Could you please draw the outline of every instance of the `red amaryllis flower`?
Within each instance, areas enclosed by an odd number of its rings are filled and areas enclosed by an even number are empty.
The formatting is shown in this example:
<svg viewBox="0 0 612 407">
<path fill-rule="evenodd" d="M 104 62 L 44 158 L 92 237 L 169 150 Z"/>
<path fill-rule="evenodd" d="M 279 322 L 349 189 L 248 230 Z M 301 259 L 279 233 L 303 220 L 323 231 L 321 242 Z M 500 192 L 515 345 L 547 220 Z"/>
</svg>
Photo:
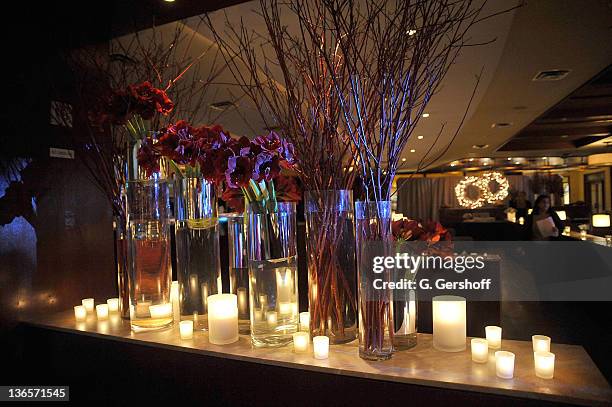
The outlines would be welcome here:
<svg viewBox="0 0 612 407">
<path fill-rule="evenodd" d="M 156 152 L 151 144 L 149 139 L 145 139 L 142 144 L 138 151 L 137 155 L 137 159 L 139 164 L 145 171 L 148 177 L 154 173 L 160 171 L 159 161 L 160 155 Z"/>
<path fill-rule="evenodd" d="M 258 154 L 255 159 L 253 165 L 253 169 L 252 178 L 257 182 L 264 181 L 270 181 L 278 176 L 280 173 L 279 157 L 271 154 L 267 152 L 263 151 Z"/>
<path fill-rule="evenodd" d="M 423 234 L 423 230 L 418 222 L 414 220 L 403 218 L 403 219 L 392 222 L 392 233 L 395 240 L 403 240 L 407 241 L 418 240 L 421 235 Z"/>
<path fill-rule="evenodd" d="M 451 235 L 449 231 L 443 226 L 439 222 L 433 221 L 423 222 L 423 233 L 420 237 L 420 240 L 424 240 L 430 243 L 435 243 L 441 241 L 447 241 L 451 240 Z"/>
<path fill-rule="evenodd" d="M 140 84 L 128 86 L 128 91 L 132 99 L 133 109 L 135 113 L 139 114 L 143 119 L 147 120 L 152 118 L 156 112 L 166 115 L 172 111 L 174 107 L 174 103 L 170 100 L 165 91 L 153 87 L 150 82 L 146 81 Z"/>
<path fill-rule="evenodd" d="M 254 144 L 259 145 L 265 151 L 272 153 L 278 153 L 282 152 L 283 142 L 277 133 L 272 131 L 266 136 L 259 136 L 254 139 Z"/>
<path fill-rule="evenodd" d="M 247 187 L 251 179 L 253 168 L 253 164 L 250 158 L 239 156 L 231 156 L 228 160 L 228 167 L 225 173 L 225 178 L 229 187 L 234 188 Z"/>
</svg>

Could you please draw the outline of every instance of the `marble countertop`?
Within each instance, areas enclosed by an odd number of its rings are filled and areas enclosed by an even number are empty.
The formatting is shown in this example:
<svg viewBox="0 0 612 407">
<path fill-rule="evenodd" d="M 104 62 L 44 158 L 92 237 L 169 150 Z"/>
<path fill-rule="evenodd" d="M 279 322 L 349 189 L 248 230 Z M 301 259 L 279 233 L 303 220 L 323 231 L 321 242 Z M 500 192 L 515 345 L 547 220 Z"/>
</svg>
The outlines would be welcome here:
<svg viewBox="0 0 612 407">
<path fill-rule="evenodd" d="M 501 379 L 496 377 L 493 354 L 490 350 L 489 363 L 478 364 L 471 361 L 469 341 L 465 351 L 453 353 L 440 352 L 432 348 L 432 335 L 419 333 L 417 346 L 410 350 L 395 353 L 391 360 L 379 362 L 366 361 L 358 357 L 357 342 L 330 347 L 329 360 L 315 360 L 311 350 L 305 354 L 294 353 L 291 346 L 279 348 L 252 348 L 249 336 L 240 336 L 239 342 L 229 345 L 220 346 L 209 344 L 207 332 L 196 332 L 191 340 L 180 340 L 178 325 L 164 330 L 134 333 L 128 322 L 114 315 L 107 321 L 98 321 L 91 315 L 86 322 L 76 322 L 72 310 L 58 314 L 33 317 L 21 322 L 36 327 L 118 341 L 130 342 L 152 347 L 159 347 L 209 356 L 318 372 L 409 384 L 541 400 L 588 405 L 612 405 L 612 389 L 582 346 L 555 344 L 553 339 L 551 350 L 556 356 L 555 377 L 551 380 L 540 379 L 535 376 L 531 342 L 503 340 L 502 349 L 516 353 L 514 379 Z"/>
</svg>

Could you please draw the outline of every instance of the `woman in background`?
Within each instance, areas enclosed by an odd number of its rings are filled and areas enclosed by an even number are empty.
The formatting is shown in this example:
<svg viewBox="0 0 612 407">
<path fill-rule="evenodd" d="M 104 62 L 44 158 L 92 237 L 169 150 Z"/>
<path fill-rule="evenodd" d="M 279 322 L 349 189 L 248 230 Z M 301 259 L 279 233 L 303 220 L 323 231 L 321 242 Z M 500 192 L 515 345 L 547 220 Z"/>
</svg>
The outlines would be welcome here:
<svg viewBox="0 0 612 407">
<path fill-rule="evenodd" d="M 550 203 L 550 197 L 547 195 L 539 195 L 535 202 L 532 214 L 527 217 L 526 225 L 527 240 L 550 240 L 559 236 L 559 232 L 563 227 L 562 222 L 554 210 L 552 210 Z M 546 218 L 551 218 L 554 225 L 551 235 L 544 235 L 539 224 L 547 224 Z"/>
<path fill-rule="evenodd" d="M 532 209 L 531 202 L 527 198 L 525 191 L 520 191 L 514 199 L 509 202 L 509 206 L 516 209 L 516 219 L 522 218 L 526 219 L 528 215 L 528 209 Z"/>
</svg>

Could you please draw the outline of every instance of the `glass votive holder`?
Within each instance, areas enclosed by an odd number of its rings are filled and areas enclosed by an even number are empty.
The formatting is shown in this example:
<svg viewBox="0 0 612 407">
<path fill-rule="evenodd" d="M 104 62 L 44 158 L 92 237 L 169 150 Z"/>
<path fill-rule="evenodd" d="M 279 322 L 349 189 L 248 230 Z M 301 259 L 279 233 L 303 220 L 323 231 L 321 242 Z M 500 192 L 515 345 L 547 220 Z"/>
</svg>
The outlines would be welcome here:
<svg viewBox="0 0 612 407">
<path fill-rule="evenodd" d="M 310 316 L 309 312 L 301 312 L 299 315 L 300 326 L 300 330 L 306 332 L 310 331 L 309 330 Z"/>
<path fill-rule="evenodd" d="M 88 313 L 92 313 L 94 310 L 94 299 L 92 298 L 87 298 L 82 300 L 82 304 L 85 308 Z"/>
<path fill-rule="evenodd" d="M 100 320 L 106 320 L 108 317 L 109 313 L 107 304 L 99 304 L 97 305 L 96 306 L 96 311 L 97 319 Z"/>
<path fill-rule="evenodd" d="M 86 320 L 87 315 L 87 311 L 84 305 L 78 305 L 74 306 L 74 310 L 75 316 L 76 321 L 82 321 Z"/>
<path fill-rule="evenodd" d="M 479 363 L 487 363 L 489 354 L 488 352 L 489 348 L 488 341 L 482 338 L 472 338 L 471 341 L 471 351 L 472 361 Z"/>
<path fill-rule="evenodd" d="M 119 311 L 119 299 L 117 298 L 109 298 L 111 299 L 107 299 L 108 310 L 110 313 L 114 313 Z"/>
<path fill-rule="evenodd" d="M 514 370 L 515 354 L 511 352 L 505 351 L 496 351 L 495 354 L 496 369 L 496 373 L 497 377 L 505 379 L 512 379 Z"/>
<path fill-rule="evenodd" d="M 549 352 L 539 351 L 534 353 L 535 373 L 537 377 L 544 379 L 552 379 L 554 376 L 555 354 Z"/>
<path fill-rule="evenodd" d="M 533 335 L 532 338 L 532 342 L 533 352 L 550 352 L 550 350 L 551 338 L 547 336 L 543 335 Z"/>
<path fill-rule="evenodd" d="M 325 336 L 317 336 L 313 338 L 314 358 L 320 360 L 327 359 L 329 355 L 329 337 Z"/>
<path fill-rule="evenodd" d="M 193 335 L 194 324 L 193 320 L 184 320 L 179 322 L 179 326 L 180 338 L 185 340 L 190 339 L 192 339 Z"/>
<path fill-rule="evenodd" d="M 488 345 L 490 349 L 501 349 L 502 335 L 502 328 L 498 326 L 486 326 L 485 328 L 486 338 L 487 342 L 488 340 Z"/>
<path fill-rule="evenodd" d="M 297 332 L 293 334 L 293 340 L 294 352 L 297 353 L 303 353 L 307 351 L 308 349 L 309 342 L 310 336 L 308 332 Z"/>
</svg>

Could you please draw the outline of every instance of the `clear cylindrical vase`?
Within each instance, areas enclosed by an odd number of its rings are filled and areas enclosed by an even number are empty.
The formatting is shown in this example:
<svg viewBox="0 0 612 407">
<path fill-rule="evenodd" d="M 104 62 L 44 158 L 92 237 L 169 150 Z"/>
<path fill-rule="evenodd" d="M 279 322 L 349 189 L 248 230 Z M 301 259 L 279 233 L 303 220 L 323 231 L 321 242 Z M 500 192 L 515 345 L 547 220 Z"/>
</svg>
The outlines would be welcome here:
<svg viewBox="0 0 612 407">
<path fill-rule="evenodd" d="M 122 318 L 129 319 L 130 315 L 129 312 L 130 294 L 128 280 L 128 241 L 127 228 L 125 216 L 115 216 L 113 220 L 114 246 L 114 253 L 117 281 L 119 304 L 119 310 Z"/>
<path fill-rule="evenodd" d="M 298 331 L 299 320 L 297 268 L 296 225 L 295 203 L 271 203 L 263 208 L 260 203 L 249 204 L 248 210 L 249 285 L 251 334 L 252 344 L 257 347 L 282 346 L 292 342 L 292 334 Z"/>
<path fill-rule="evenodd" d="M 392 270 L 384 270 L 380 273 L 373 273 L 374 257 L 385 257 L 391 255 L 392 251 L 391 232 L 391 201 L 367 201 L 355 203 L 356 231 L 356 245 L 358 276 L 359 308 L 359 354 L 361 358 L 368 360 L 385 360 L 391 358 L 393 351 L 393 342 L 394 326 L 392 305 L 393 299 L 392 291 L 380 284 L 391 280 Z M 376 285 L 374 280 L 381 280 Z"/>
<path fill-rule="evenodd" d="M 222 292 L 219 241 L 219 229 L 217 211 L 217 202 L 214 185 L 200 178 L 188 177 L 177 180 L 175 184 L 175 207 L 176 219 L 175 227 L 177 276 L 180 292 L 179 299 L 181 320 L 192 319 L 194 323 L 194 329 L 208 330 L 208 297 Z"/>
<path fill-rule="evenodd" d="M 128 225 L 129 231 L 128 252 L 130 302 L 130 318 L 132 329 L 137 331 L 142 330 L 162 328 L 171 325 L 173 321 L 172 308 L 170 297 L 171 274 L 169 225 L 170 211 L 169 188 L 167 181 L 154 179 L 146 181 L 130 181 L 127 186 L 128 204 Z"/>
<path fill-rule="evenodd" d="M 306 243 L 308 258 L 308 290 L 311 336 L 329 336 L 331 344 L 347 343 L 357 338 L 357 276 L 355 252 L 354 216 L 352 190 L 330 190 L 328 191 L 313 191 L 305 193 L 306 231 L 307 236 Z"/>
<path fill-rule="evenodd" d="M 243 214 L 227 214 L 228 221 L 229 263 L 229 272 L 230 292 L 237 296 L 239 329 L 239 333 L 247 335 L 251 333 L 250 332 L 249 283 L 248 260 L 246 230 L 245 225 L 245 218 Z"/>
</svg>

